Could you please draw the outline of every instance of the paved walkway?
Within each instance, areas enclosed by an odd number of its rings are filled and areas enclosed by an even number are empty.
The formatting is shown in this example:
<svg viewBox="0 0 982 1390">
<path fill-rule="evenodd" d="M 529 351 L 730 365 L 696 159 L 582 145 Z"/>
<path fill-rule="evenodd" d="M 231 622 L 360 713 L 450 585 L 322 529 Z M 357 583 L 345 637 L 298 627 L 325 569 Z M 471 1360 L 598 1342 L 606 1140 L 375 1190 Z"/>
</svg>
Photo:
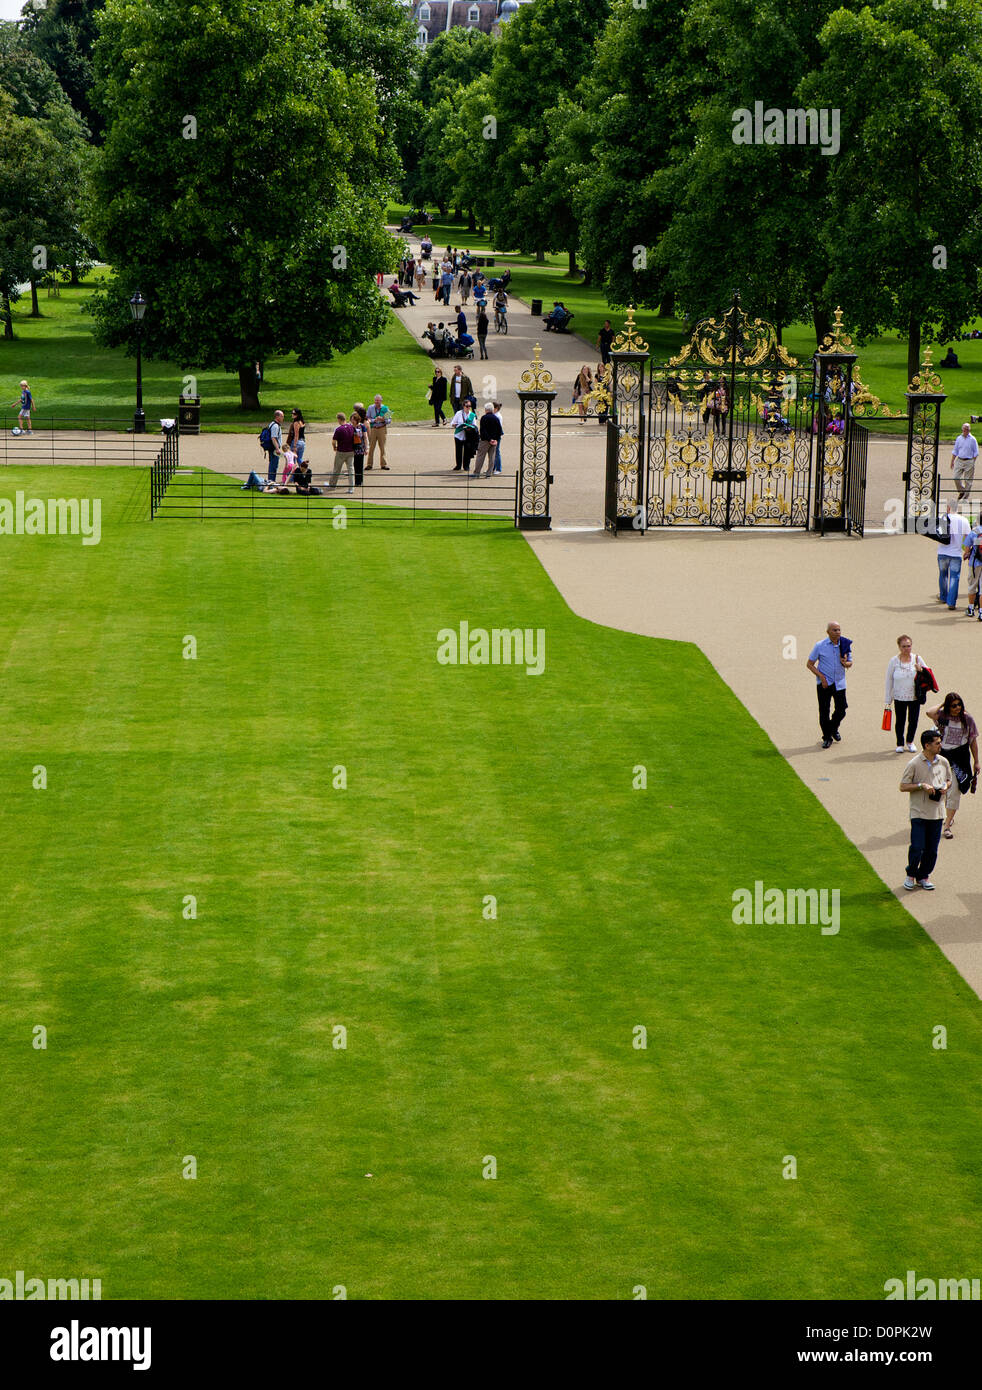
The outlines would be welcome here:
<svg viewBox="0 0 982 1390">
<path fill-rule="evenodd" d="M 924 927 L 978 995 L 982 996 L 982 892 L 974 888 L 982 834 L 982 796 L 964 798 L 955 823 L 956 838 L 942 842 L 934 894 L 902 891 L 908 833 L 907 798 L 897 790 L 905 759 L 894 752 L 894 736 L 881 731 L 885 669 L 901 631 L 912 634 L 915 650 L 934 668 L 942 691 L 962 692 L 972 713 L 982 720 L 982 625 L 936 603 L 935 546 L 923 536 L 881 535 L 860 539 L 752 532 L 665 532 L 613 537 L 595 533 L 528 533 L 529 542 L 571 608 L 585 618 L 623 630 L 695 643 L 885 882 Z M 849 706 L 840 744 L 821 749 L 814 680 L 804 667 L 809 652 L 833 617 L 854 640 L 855 665 L 849 676 Z M 815 863 L 814 886 L 842 887 L 835 863 Z M 843 892 L 842 931 L 847 933 L 849 892 Z M 874 949 L 898 949 L 885 932 Z"/>
</svg>

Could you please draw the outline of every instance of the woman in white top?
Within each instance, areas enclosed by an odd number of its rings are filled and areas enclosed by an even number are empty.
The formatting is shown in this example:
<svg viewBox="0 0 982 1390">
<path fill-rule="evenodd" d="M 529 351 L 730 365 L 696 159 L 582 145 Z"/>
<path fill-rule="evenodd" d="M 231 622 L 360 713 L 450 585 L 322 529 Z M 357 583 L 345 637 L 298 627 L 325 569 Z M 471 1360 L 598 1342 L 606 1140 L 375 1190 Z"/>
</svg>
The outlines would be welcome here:
<svg viewBox="0 0 982 1390">
<path fill-rule="evenodd" d="M 908 634 L 902 634 L 897 640 L 899 655 L 892 657 L 886 669 L 885 709 L 889 709 L 893 702 L 895 713 L 896 751 L 905 752 L 905 745 L 912 752 L 918 751 L 915 739 L 920 709 L 916 696 L 915 685 L 916 671 L 923 668 L 923 662 L 912 650 L 912 640 Z M 905 722 L 907 727 L 905 741 Z"/>
</svg>

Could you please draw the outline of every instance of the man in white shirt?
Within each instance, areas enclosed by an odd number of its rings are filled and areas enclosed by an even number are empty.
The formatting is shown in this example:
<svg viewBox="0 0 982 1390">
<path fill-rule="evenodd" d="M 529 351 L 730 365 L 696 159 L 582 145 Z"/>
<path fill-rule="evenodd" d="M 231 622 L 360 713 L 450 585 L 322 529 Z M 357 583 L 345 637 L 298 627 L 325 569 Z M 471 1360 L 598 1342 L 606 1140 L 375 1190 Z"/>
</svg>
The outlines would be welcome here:
<svg viewBox="0 0 982 1390">
<path fill-rule="evenodd" d="M 961 432 L 954 442 L 951 462 L 957 494 L 959 499 L 969 496 L 973 483 L 976 460 L 979 452 L 979 445 L 970 428 L 970 424 L 966 423 L 961 428 Z"/>
<path fill-rule="evenodd" d="M 904 888 L 911 892 L 919 886 L 929 891 L 935 888 L 929 877 L 936 863 L 941 835 L 944 797 L 951 785 L 952 772 L 948 760 L 941 756 L 941 736 L 936 728 L 923 731 L 921 737 L 922 753 L 909 762 L 902 776 L 900 791 L 910 794 L 910 843 Z"/>
<path fill-rule="evenodd" d="M 950 502 L 946 508 L 946 518 L 939 524 L 938 533 L 941 538 L 947 533 L 947 540 L 940 540 L 937 553 L 939 572 L 939 602 L 946 603 L 950 611 L 956 610 L 962 560 L 964 539 L 971 530 L 968 520 L 958 512 L 952 513 Z"/>
</svg>

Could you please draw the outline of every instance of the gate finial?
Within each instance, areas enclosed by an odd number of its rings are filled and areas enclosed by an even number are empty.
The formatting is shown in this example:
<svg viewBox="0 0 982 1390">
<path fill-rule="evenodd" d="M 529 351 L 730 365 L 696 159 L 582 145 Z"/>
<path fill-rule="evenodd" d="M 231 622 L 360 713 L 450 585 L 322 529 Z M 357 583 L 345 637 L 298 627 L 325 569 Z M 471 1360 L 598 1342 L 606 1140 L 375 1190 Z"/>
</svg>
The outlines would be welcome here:
<svg viewBox="0 0 982 1390">
<path fill-rule="evenodd" d="M 649 345 L 640 335 L 634 322 L 634 306 L 628 306 L 626 320 L 623 331 L 617 335 L 611 345 L 611 351 L 639 352 L 644 353 L 649 352 Z"/>
<path fill-rule="evenodd" d="M 520 386 L 532 391 L 548 389 L 553 379 L 552 374 L 541 361 L 541 348 L 537 342 L 534 347 L 533 360 L 529 367 L 522 375 L 520 381 Z"/>
<path fill-rule="evenodd" d="M 924 394 L 939 394 L 943 392 L 942 380 L 931 364 L 932 349 L 929 345 L 925 350 L 919 373 L 914 376 L 909 384 L 908 393 L 913 395 Z"/>
</svg>

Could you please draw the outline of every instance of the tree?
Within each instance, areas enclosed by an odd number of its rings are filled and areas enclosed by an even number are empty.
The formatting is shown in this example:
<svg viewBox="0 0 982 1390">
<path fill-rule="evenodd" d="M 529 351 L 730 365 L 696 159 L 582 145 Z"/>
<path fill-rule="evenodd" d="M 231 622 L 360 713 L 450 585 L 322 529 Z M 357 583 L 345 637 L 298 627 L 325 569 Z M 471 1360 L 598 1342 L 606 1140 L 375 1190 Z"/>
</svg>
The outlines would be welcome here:
<svg viewBox="0 0 982 1390">
<path fill-rule="evenodd" d="M 703 54 L 690 49 L 685 36 L 686 3 L 637 7 L 628 0 L 614 0 L 605 29 L 597 42 L 593 67 L 582 83 L 583 104 L 589 124 L 584 139 L 584 172 L 574 191 L 575 211 L 582 230 L 581 247 L 594 282 L 602 285 L 612 304 L 669 305 L 666 268 L 656 262 L 655 248 L 676 210 L 675 195 L 666 178 L 674 159 L 683 159 L 692 143 L 691 109 L 705 82 Z"/>
<path fill-rule="evenodd" d="M 91 91 L 93 83 L 92 50 L 97 37 L 99 15 L 105 4 L 105 0 L 49 0 L 46 6 L 36 8 L 29 0 L 23 7 L 22 31 L 27 44 L 37 57 L 44 61 L 55 73 L 70 102 L 88 128 L 98 140 L 102 134 L 102 119 L 91 103 Z"/>
<path fill-rule="evenodd" d="M 71 234 L 73 195 L 81 176 L 75 152 L 61 142 L 41 121 L 17 115 L 11 95 L 0 89 L 0 313 L 3 319 L 5 339 L 14 337 L 10 304 L 18 299 L 20 285 L 37 275 L 39 253 L 52 243 Z"/>
<path fill-rule="evenodd" d="M 685 24 L 686 43 L 704 71 L 706 86 L 693 106 L 693 124 L 687 148 L 677 148 L 659 184 L 662 199 L 675 207 L 659 243 L 655 262 L 693 318 L 713 313 L 728 303 L 735 287 L 742 290 L 746 307 L 781 326 L 802 317 L 813 316 L 819 342 L 829 328 L 830 310 L 826 284 L 829 261 L 819 227 L 827 209 L 829 175 L 835 160 L 815 144 L 771 143 L 735 144 L 736 112 L 760 107 L 783 112 L 800 107 L 800 88 L 820 55 L 817 34 L 828 15 L 842 0 L 692 0 Z"/>
<path fill-rule="evenodd" d="M 413 91 L 418 116 L 401 148 L 405 171 L 403 187 L 405 195 L 414 206 L 434 201 L 444 214 L 453 196 L 449 172 L 445 166 L 446 137 L 451 123 L 456 124 L 465 91 L 469 91 L 477 79 L 490 73 L 493 51 L 493 39 L 482 31 L 454 28 L 437 36 L 423 52 Z"/>
<path fill-rule="evenodd" d="M 491 219 L 494 172 L 495 141 L 488 139 L 487 117 L 490 109 L 489 80 L 485 74 L 457 91 L 454 101 L 450 102 L 450 111 L 439 150 L 439 156 L 443 167 L 450 175 L 450 198 L 469 210 L 472 219 L 477 218 L 483 223 Z"/>
<path fill-rule="evenodd" d="M 950 0 L 944 10 L 920 4 L 918 0 L 887 0 L 874 8 L 833 13 L 819 35 L 824 60 L 802 90 L 809 101 L 840 108 L 841 153 L 829 162 L 831 199 L 823 226 L 830 268 L 825 289 L 832 302 L 842 301 L 847 319 L 864 337 L 889 327 L 908 334 L 908 380 L 919 370 L 922 330 L 932 327 L 945 339 L 980 310 L 979 266 L 982 262 L 982 190 L 977 172 L 982 165 L 982 35 L 974 2 Z"/>
<path fill-rule="evenodd" d="M 0 89 L 10 94 L 16 116 L 38 121 L 60 144 L 62 157 L 60 165 L 64 179 L 58 204 L 49 210 L 44 242 L 32 256 L 31 276 L 32 316 L 39 316 L 37 285 L 51 279 L 60 265 L 70 268 L 74 276 L 90 255 L 91 247 L 80 230 L 84 200 L 84 174 L 88 164 L 87 130 L 70 103 L 52 69 L 30 50 L 16 24 L 0 22 Z"/>
<path fill-rule="evenodd" d="M 391 161 L 365 59 L 350 74 L 333 24 L 345 12 L 305 0 L 198 0 L 191 25 L 183 0 L 108 0 L 95 56 L 98 100 L 107 119 L 107 136 L 95 167 L 92 233 L 115 273 L 94 303 L 99 341 L 107 345 L 132 344 L 127 299 L 139 287 L 149 302 L 142 337 L 146 355 L 171 357 L 185 367 L 238 371 L 243 408 L 257 409 L 253 364 L 295 349 L 303 364 L 324 361 L 381 333 L 389 314 L 377 291 L 374 273 L 394 267 L 396 247 L 383 222 Z M 301 54 L 284 83 L 284 54 Z"/>
<path fill-rule="evenodd" d="M 555 221 L 554 180 L 543 182 L 543 172 L 549 160 L 545 114 L 576 88 L 592 62 L 594 42 L 604 26 L 608 0 L 535 0 L 521 8 L 504 28 L 494 53 L 490 91 L 499 144 L 495 169 L 494 222 L 498 244 L 534 253 L 541 259 L 546 251 L 568 249 L 569 237 L 564 224 Z"/>
</svg>

